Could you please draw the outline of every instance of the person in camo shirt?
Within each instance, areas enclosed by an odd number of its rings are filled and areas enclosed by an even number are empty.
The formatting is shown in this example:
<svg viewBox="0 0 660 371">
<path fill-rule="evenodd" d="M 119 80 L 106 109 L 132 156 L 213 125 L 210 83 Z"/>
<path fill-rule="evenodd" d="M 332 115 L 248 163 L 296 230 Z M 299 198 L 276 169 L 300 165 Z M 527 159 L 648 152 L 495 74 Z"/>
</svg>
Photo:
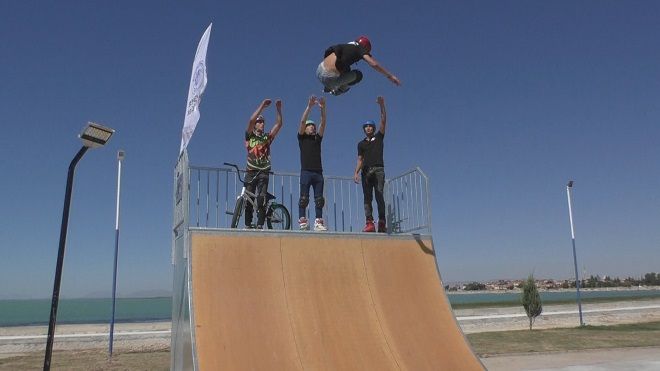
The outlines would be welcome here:
<svg viewBox="0 0 660 371">
<path fill-rule="evenodd" d="M 247 190 L 257 195 L 258 215 L 256 229 L 262 229 L 265 221 L 265 207 L 267 200 L 266 196 L 269 180 L 269 172 L 271 168 L 270 146 L 280 130 L 282 126 L 282 114 L 281 110 L 282 104 L 281 100 L 276 100 L 275 104 L 277 112 L 276 121 L 273 127 L 269 132 L 265 132 L 265 121 L 262 115 L 263 110 L 271 104 L 271 99 L 264 99 L 249 119 L 245 134 L 245 146 L 247 150 L 247 169 L 245 177 L 246 185 Z M 252 224 L 253 214 L 253 207 L 251 203 L 245 202 L 245 224 L 246 228 L 253 228 Z"/>
</svg>

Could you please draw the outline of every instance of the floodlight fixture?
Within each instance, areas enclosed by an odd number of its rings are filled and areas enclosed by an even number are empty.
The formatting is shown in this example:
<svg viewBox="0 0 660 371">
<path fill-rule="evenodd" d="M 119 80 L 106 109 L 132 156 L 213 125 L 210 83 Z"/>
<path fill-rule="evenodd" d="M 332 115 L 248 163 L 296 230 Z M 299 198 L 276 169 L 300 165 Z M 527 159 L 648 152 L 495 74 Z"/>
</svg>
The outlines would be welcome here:
<svg viewBox="0 0 660 371">
<path fill-rule="evenodd" d="M 79 136 L 85 147 L 92 148 L 96 148 L 100 147 L 104 145 L 109 141 L 110 137 L 114 134 L 115 130 L 93 122 L 88 122 L 87 126 L 83 130 Z"/>
</svg>

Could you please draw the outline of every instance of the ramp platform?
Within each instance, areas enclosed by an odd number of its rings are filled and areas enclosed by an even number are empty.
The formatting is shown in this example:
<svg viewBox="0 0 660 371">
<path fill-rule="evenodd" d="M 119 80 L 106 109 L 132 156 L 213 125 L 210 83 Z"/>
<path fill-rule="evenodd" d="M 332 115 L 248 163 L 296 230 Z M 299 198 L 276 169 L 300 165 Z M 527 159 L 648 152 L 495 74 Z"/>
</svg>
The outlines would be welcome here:
<svg viewBox="0 0 660 371">
<path fill-rule="evenodd" d="M 192 364 L 178 363 L 183 368 L 193 367 L 200 370 L 483 370 L 484 366 L 474 354 L 455 320 L 438 272 L 432 238 L 417 235 L 333 234 L 298 232 L 192 230 L 190 234 L 189 271 L 190 331 L 178 331 L 184 336 L 190 336 Z"/>
</svg>

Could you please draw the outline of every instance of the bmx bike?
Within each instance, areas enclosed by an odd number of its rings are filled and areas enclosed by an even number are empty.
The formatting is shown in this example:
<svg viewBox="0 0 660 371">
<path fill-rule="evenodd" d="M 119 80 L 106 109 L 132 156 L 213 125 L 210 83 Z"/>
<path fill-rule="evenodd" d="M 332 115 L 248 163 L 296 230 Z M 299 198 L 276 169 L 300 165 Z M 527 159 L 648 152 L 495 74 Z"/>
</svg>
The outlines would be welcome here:
<svg viewBox="0 0 660 371">
<path fill-rule="evenodd" d="M 291 227 L 291 217 L 287 208 L 283 205 L 276 202 L 276 197 L 270 193 L 266 191 L 266 212 L 265 219 L 268 229 L 283 230 L 289 230 Z M 233 213 L 227 210 L 227 214 L 232 215 L 231 228 L 237 228 L 246 203 L 250 203 L 254 210 L 258 210 L 257 201 L 257 195 L 251 191 L 247 190 L 247 186 L 257 179 L 256 175 L 251 181 L 247 182 L 241 178 L 240 170 L 236 164 L 228 163 L 223 164 L 235 168 L 239 180 L 243 185 L 241 192 L 237 197 Z M 261 172 L 260 170 L 257 175 Z"/>
</svg>

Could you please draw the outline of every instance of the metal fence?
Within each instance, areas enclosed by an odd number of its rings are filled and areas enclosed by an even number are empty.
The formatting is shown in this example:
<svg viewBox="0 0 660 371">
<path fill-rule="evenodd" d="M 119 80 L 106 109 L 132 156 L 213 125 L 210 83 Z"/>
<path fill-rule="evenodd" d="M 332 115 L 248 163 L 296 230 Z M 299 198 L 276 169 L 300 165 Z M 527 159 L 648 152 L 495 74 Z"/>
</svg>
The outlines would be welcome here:
<svg viewBox="0 0 660 371">
<path fill-rule="evenodd" d="M 229 228 L 237 196 L 241 193 L 242 185 L 235 170 L 231 168 L 221 168 L 189 166 L 190 194 L 189 226 L 197 228 Z M 386 181 L 385 194 L 388 228 L 391 233 L 430 232 L 430 211 L 428 179 L 420 169 L 416 168 L 404 174 Z M 325 176 L 324 193 L 326 202 L 322 212 L 328 231 L 341 232 L 360 232 L 364 225 L 364 210 L 361 184 L 354 183 L 353 177 Z M 292 222 L 292 230 L 297 228 L 300 177 L 298 173 L 275 173 L 270 176 L 268 191 L 276 197 L 276 202 L 284 205 L 290 211 Z M 314 216 L 313 196 L 305 214 L 309 217 Z"/>
<path fill-rule="evenodd" d="M 431 212 L 429 195 L 430 193 L 429 184 L 427 176 L 418 167 L 386 181 L 385 195 L 388 218 L 388 230 L 392 233 L 405 233 L 416 232 L 425 230 L 430 233 L 431 229 Z"/>
</svg>

